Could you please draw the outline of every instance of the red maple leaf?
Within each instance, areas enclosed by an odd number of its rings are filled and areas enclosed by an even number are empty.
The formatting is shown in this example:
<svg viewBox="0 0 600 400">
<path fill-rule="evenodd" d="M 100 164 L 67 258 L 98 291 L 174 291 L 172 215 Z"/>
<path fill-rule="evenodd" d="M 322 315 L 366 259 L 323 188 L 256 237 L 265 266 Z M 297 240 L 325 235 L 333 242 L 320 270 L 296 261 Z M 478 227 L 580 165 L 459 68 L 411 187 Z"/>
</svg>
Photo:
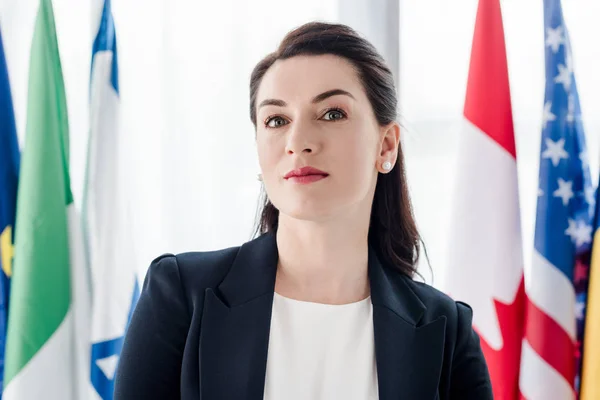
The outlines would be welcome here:
<svg viewBox="0 0 600 400">
<path fill-rule="evenodd" d="M 522 343 L 525 320 L 525 308 L 526 302 L 524 281 L 522 277 L 516 296 L 513 303 L 507 304 L 494 300 L 494 303 L 503 340 L 503 345 L 501 349 L 497 350 L 493 349 L 480 334 L 481 345 L 489 370 L 493 389 L 494 399 L 499 400 L 515 400 L 520 398 L 519 389 L 519 374 Z"/>
</svg>

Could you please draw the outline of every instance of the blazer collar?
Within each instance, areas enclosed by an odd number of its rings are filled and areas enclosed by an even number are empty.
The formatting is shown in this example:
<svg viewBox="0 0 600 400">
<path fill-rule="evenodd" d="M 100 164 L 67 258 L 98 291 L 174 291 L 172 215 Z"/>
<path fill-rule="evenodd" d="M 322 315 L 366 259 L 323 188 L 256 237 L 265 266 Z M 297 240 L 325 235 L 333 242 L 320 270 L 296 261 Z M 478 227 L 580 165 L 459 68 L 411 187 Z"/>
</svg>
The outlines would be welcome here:
<svg viewBox="0 0 600 400">
<path fill-rule="evenodd" d="M 277 265 L 278 261 L 278 252 L 275 234 L 268 233 L 242 245 L 227 275 L 218 288 L 225 304 L 231 307 L 236 307 L 263 295 L 274 291 Z"/>
<path fill-rule="evenodd" d="M 206 289 L 199 349 L 201 398 L 230 398 L 258 400 L 263 398 L 265 380 L 271 317 L 278 255 L 275 234 L 267 234 L 242 245 L 227 275 L 216 290 Z M 420 321 L 426 309 L 423 303 L 411 288 L 408 278 L 382 263 L 373 248 L 369 248 L 369 276 L 371 291 L 379 396 L 380 400 L 435 398 L 441 370 L 444 344 L 445 318 L 425 324 Z"/>
<path fill-rule="evenodd" d="M 231 307 L 237 306 L 274 290 L 278 255 L 276 236 L 272 233 L 267 233 L 241 246 L 228 274 L 219 287 L 225 303 Z M 425 306 L 412 290 L 407 282 L 408 278 L 382 264 L 374 248 L 369 245 L 368 264 L 369 277 L 371 288 L 371 296 L 373 305 L 386 307 L 412 325 L 417 325 L 425 311 Z"/>
<path fill-rule="evenodd" d="M 369 276 L 372 302 L 374 306 L 382 306 L 392 311 L 412 326 L 416 326 L 419 322 L 425 310 L 425 306 L 418 296 L 413 292 L 408 283 L 409 278 L 381 263 L 373 247 L 369 245 L 369 254 L 368 258 L 369 268 Z"/>
</svg>

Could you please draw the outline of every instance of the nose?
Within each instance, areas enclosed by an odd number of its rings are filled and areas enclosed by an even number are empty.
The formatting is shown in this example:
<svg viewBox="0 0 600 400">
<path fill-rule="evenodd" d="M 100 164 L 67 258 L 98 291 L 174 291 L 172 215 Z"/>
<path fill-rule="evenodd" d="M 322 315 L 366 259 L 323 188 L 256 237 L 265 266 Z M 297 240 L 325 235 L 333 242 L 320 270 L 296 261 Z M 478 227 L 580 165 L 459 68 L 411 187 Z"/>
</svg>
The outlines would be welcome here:
<svg viewBox="0 0 600 400">
<path fill-rule="evenodd" d="M 318 139 L 308 124 L 303 124 L 296 121 L 295 125 L 288 130 L 288 139 L 286 145 L 286 153 L 290 155 L 295 154 L 299 155 L 302 154 L 309 154 L 314 153 L 318 150 L 320 146 L 318 142 Z"/>
</svg>

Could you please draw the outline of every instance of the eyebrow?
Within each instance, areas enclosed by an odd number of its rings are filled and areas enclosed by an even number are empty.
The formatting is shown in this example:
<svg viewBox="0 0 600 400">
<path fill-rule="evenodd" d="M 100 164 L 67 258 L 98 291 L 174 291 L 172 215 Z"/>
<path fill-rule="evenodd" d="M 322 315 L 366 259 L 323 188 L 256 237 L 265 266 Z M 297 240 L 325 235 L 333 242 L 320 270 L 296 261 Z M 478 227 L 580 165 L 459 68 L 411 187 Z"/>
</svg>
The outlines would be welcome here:
<svg viewBox="0 0 600 400">
<path fill-rule="evenodd" d="M 311 103 L 314 104 L 321 102 L 330 97 L 337 95 L 343 95 L 351 97 L 352 99 L 356 99 L 350 92 L 340 89 L 333 89 L 322 93 L 316 96 L 312 99 Z M 269 105 L 284 107 L 288 105 L 285 101 L 278 99 L 264 99 L 260 104 L 258 108 Z"/>
</svg>

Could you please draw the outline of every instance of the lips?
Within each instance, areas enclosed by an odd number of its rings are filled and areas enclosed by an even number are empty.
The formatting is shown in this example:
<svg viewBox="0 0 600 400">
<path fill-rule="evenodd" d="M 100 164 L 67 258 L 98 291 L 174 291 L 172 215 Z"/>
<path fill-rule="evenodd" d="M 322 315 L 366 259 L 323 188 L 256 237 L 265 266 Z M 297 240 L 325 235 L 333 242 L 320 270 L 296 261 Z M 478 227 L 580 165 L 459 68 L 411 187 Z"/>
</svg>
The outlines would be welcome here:
<svg viewBox="0 0 600 400">
<path fill-rule="evenodd" d="M 295 183 L 304 184 L 312 183 L 320 180 L 326 178 L 329 174 L 325 172 L 309 166 L 308 166 L 293 170 L 287 173 L 284 177 L 287 181 L 290 181 Z"/>
<path fill-rule="evenodd" d="M 290 171 L 283 177 L 286 179 L 301 177 L 312 176 L 316 175 L 319 176 L 325 177 L 329 175 L 329 174 L 325 172 L 309 166 L 304 167 L 300 168 Z"/>
</svg>

